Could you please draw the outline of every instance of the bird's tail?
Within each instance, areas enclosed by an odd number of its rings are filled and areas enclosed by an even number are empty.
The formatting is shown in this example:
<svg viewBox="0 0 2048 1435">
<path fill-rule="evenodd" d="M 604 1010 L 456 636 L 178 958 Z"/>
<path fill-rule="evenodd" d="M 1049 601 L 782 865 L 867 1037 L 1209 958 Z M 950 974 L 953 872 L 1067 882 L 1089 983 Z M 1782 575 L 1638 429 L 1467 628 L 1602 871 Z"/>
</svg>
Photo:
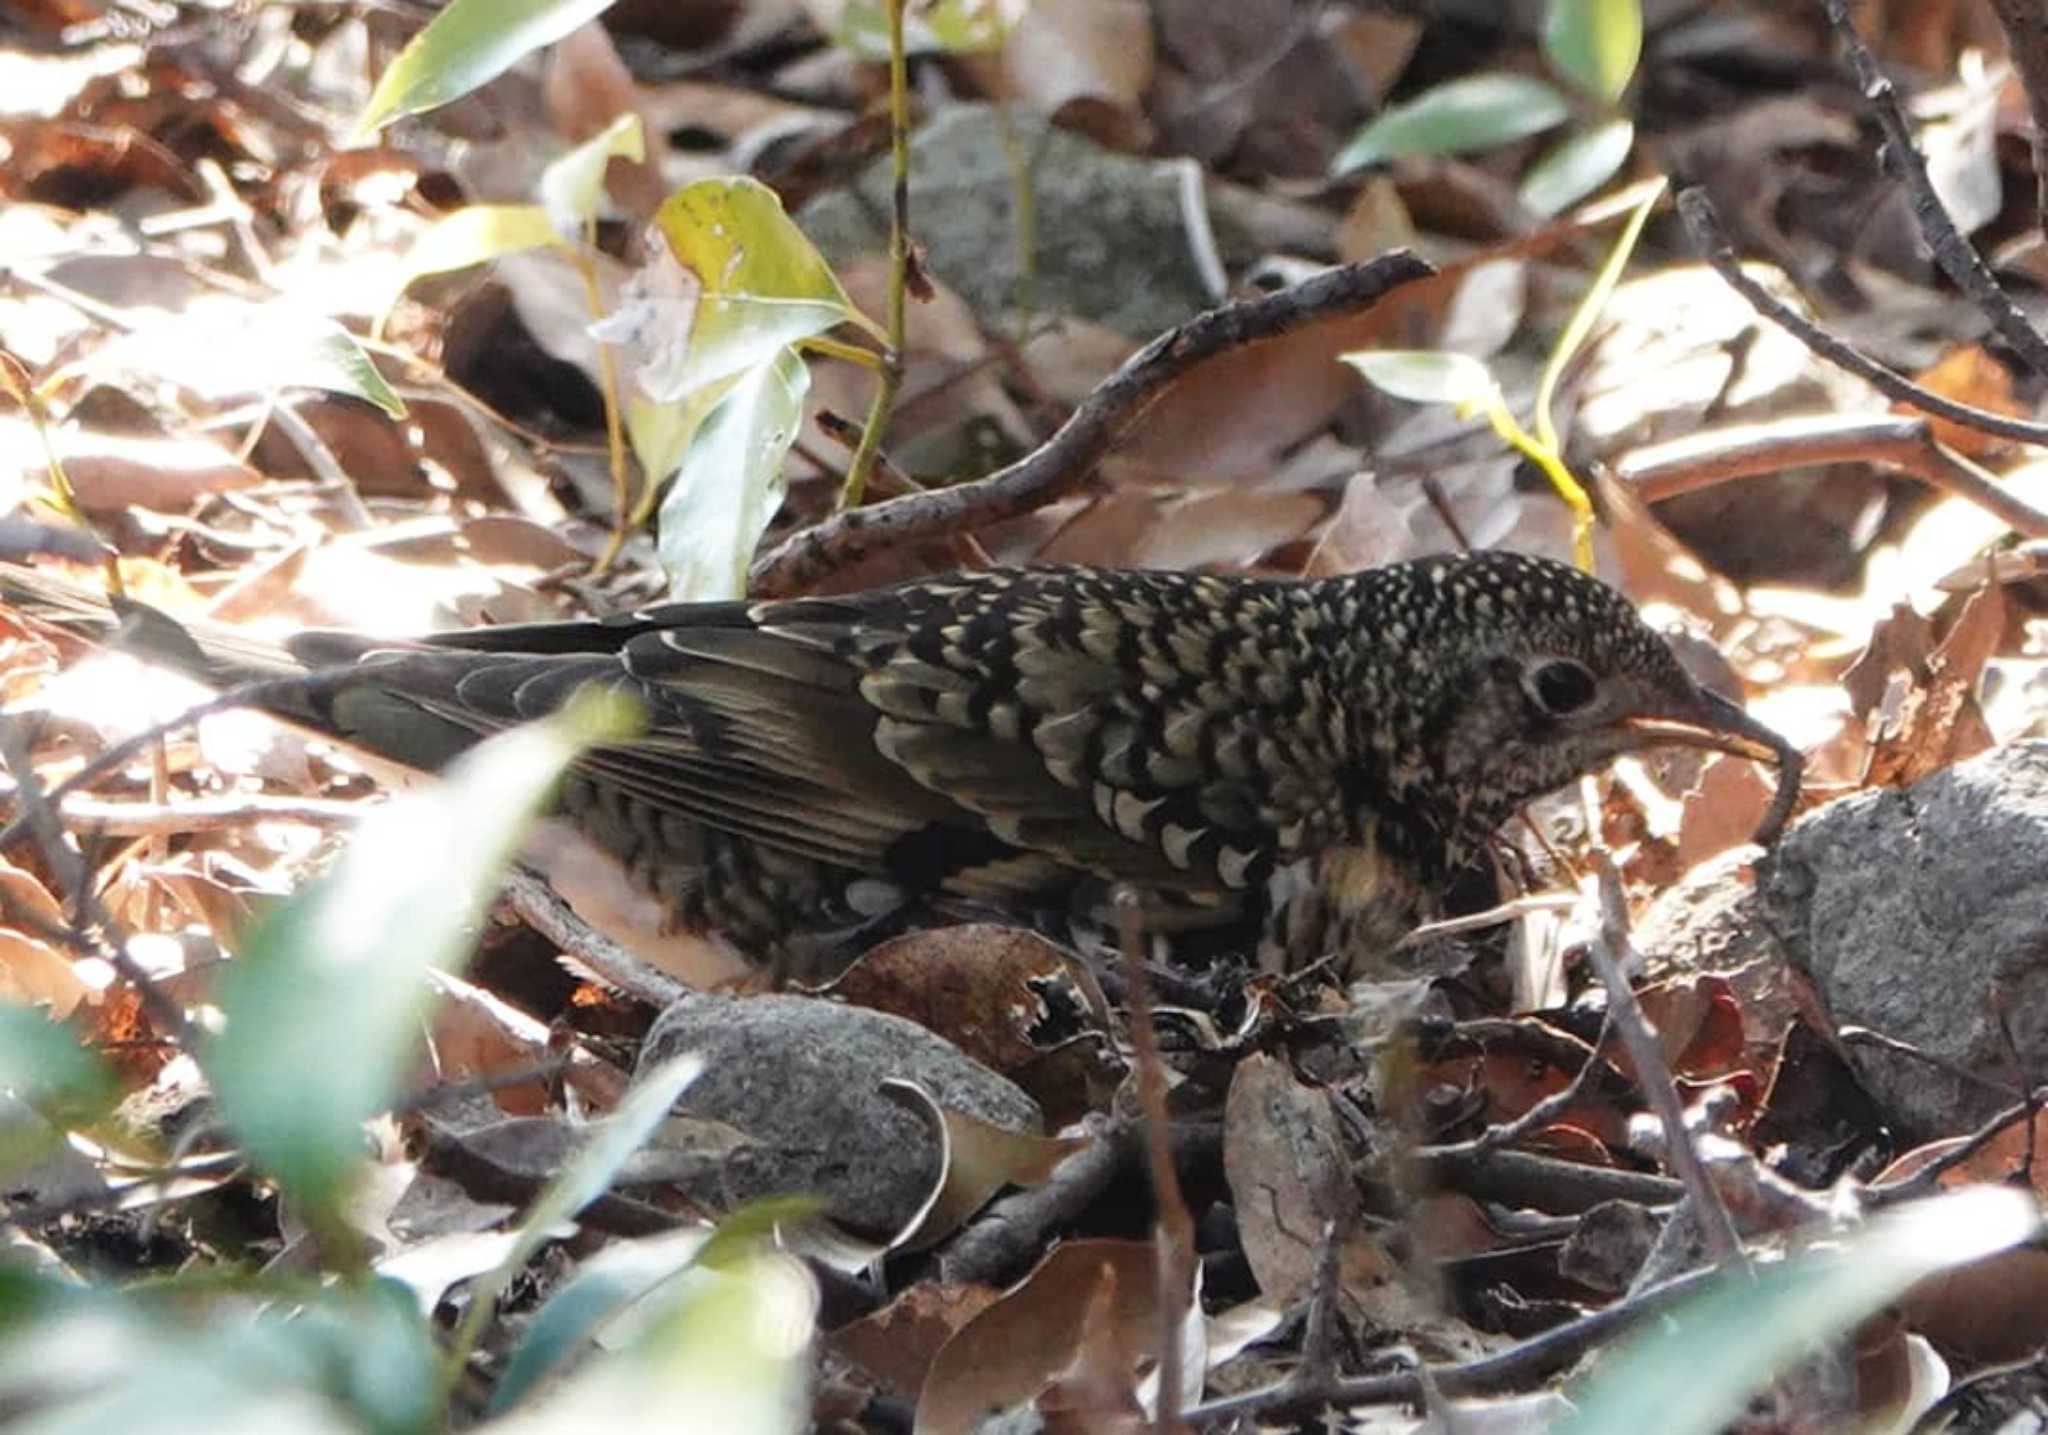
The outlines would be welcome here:
<svg viewBox="0 0 2048 1435">
<path fill-rule="evenodd" d="M 216 688 L 303 676 L 310 668 L 304 658 L 285 647 L 224 624 L 178 620 L 145 603 L 111 596 L 83 583 L 17 564 L 0 565 L 0 604 L 31 627 L 123 650 Z"/>
</svg>

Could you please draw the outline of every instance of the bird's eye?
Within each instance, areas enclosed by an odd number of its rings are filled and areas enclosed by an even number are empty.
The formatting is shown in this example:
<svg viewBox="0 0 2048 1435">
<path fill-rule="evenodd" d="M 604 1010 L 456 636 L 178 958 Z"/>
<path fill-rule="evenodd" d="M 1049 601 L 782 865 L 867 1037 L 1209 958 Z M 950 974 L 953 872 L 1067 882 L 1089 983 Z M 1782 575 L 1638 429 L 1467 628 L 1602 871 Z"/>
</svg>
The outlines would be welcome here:
<svg viewBox="0 0 2048 1435">
<path fill-rule="evenodd" d="M 1598 695 L 1596 677 L 1583 665 L 1571 659 L 1544 659 L 1524 671 L 1524 688 L 1538 707 L 1551 716 L 1568 716 L 1588 707 Z"/>
</svg>

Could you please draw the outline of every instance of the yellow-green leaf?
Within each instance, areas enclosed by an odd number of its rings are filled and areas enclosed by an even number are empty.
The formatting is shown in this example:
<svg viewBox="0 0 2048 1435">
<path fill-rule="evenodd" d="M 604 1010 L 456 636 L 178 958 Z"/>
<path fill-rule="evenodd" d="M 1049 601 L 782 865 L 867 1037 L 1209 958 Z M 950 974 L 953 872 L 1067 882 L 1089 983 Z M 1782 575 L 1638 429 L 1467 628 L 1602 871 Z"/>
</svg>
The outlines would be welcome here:
<svg viewBox="0 0 2048 1435">
<path fill-rule="evenodd" d="M 379 80 L 356 125 L 357 135 L 366 136 L 396 117 L 422 112 L 446 104 L 496 77 L 527 54 L 563 38 L 607 9 L 612 0 L 453 0 L 398 55 Z"/>
<path fill-rule="evenodd" d="M 1634 73 L 1640 57 L 1644 27 L 1640 0 L 1549 0 L 1542 32 L 1543 49 L 1557 70 L 1587 94 L 1611 106 L 1619 101 Z"/>
<path fill-rule="evenodd" d="M 1402 156 L 1460 153 L 1493 147 L 1546 130 L 1566 120 L 1571 109 L 1557 89 L 1535 78 L 1507 73 L 1485 73 L 1441 84 L 1405 103 L 1391 107 L 1361 129 L 1333 161 L 1333 171 L 1339 174 Z"/>
<path fill-rule="evenodd" d="M 1483 402 L 1495 392 L 1496 384 L 1484 362 L 1464 354 L 1429 351 L 1366 350 L 1347 353 L 1341 357 L 1385 393 L 1410 401 L 1465 405 Z"/>
<path fill-rule="evenodd" d="M 741 598 L 751 557 L 786 490 L 785 460 L 800 424 L 810 371 L 793 351 L 784 350 L 774 361 L 740 376 L 690 439 L 660 511 L 658 553 L 670 583 L 669 597 L 682 602 Z"/>
<path fill-rule="evenodd" d="M 1618 118 L 1566 139 L 1542 156 L 1527 172 L 1518 191 L 1522 203 L 1533 213 L 1546 217 L 1554 216 L 1592 193 L 1614 176 L 1625 163 L 1634 139 L 1633 122 Z"/>
<path fill-rule="evenodd" d="M 607 166 L 612 158 L 621 157 L 636 161 L 644 159 L 643 131 L 639 115 L 630 111 L 620 115 L 601 132 L 549 164 L 543 172 L 539 184 L 540 201 L 564 238 L 579 234 L 585 224 L 595 216 L 602 195 Z"/>
<path fill-rule="evenodd" d="M 770 362 L 781 349 L 849 321 L 876 329 L 852 304 L 825 260 L 785 213 L 775 192 L 752 178 L 738 177 L 698 181 L 668 197 L 654 219 L 675 260 L 699 284 L 686 352 L 665 394 L 688 393 Z"/>
</svg>

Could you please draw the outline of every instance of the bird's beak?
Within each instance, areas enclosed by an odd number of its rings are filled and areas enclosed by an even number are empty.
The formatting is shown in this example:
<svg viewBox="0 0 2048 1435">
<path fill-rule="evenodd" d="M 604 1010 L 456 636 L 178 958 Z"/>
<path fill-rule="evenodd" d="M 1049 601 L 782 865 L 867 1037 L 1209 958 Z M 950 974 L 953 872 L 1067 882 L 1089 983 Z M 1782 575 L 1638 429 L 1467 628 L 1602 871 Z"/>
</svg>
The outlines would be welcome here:
<svg viewBox="0 0 2048 1435">
<path fill-rule="evenodd" d="M 1713 750 L 1777 765 L 1779 772 L 1778 790 L 1752 840 L 1767 846 L 1779 836 L 1797 799 L 1803 766 L 1803 755 L 1780 735 L 1748 715 L 1738 704 L 1701 688 L 1687 711 L 1625 719 L 1622 725 L 1645 744 L 1670 744 Z"/>
</svg>

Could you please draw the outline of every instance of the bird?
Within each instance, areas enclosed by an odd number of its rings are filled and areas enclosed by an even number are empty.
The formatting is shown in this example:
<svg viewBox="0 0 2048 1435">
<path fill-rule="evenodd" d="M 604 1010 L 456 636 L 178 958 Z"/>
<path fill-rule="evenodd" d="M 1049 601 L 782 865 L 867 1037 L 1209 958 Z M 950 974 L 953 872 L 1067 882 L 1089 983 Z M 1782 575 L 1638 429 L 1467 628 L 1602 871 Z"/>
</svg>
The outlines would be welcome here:
<svg viewBox="0 0 2048 1435">
<path fill-rule="evenodd" d="M 588 684 L 630 695 L 646 714 L 642 733 L 581 756 L 559 794 L 559 815 L 618 863 L 679 930 L 711 934 L 778 977 L 825 981 L 886 935 L 985 914 L 1057 930 L 1130 889 L 1189 928 L 1221 934 L 1264 968 L 1371 973 L 1441 906 L 1446 889 L 1518 807 L 1627 753 L 1674 743 L 1777 764 L 1780 789 L 1758 837 L 1774 838 L 1798 793 L 1799 752 L 1737 704 L 1698 685 L 1623 594 L 1567 564 L 1507 550 L 1417 559 L 1315 580 L 1055 566 L 954 572 L 847 595 L 661 604 L 592 619 L 463 628 L 403 640 L 315 629 L 272 643 L 222 625 L 180 622 L 19 564 L 0 569 L 0 601 L 44 625 L 126 645 L 216 687 L 318 672 L 324 681 L 267 694 L 271 714 L 406 768 L 434 771 L 489 734 L 551 712 Z"/>
</svg>

